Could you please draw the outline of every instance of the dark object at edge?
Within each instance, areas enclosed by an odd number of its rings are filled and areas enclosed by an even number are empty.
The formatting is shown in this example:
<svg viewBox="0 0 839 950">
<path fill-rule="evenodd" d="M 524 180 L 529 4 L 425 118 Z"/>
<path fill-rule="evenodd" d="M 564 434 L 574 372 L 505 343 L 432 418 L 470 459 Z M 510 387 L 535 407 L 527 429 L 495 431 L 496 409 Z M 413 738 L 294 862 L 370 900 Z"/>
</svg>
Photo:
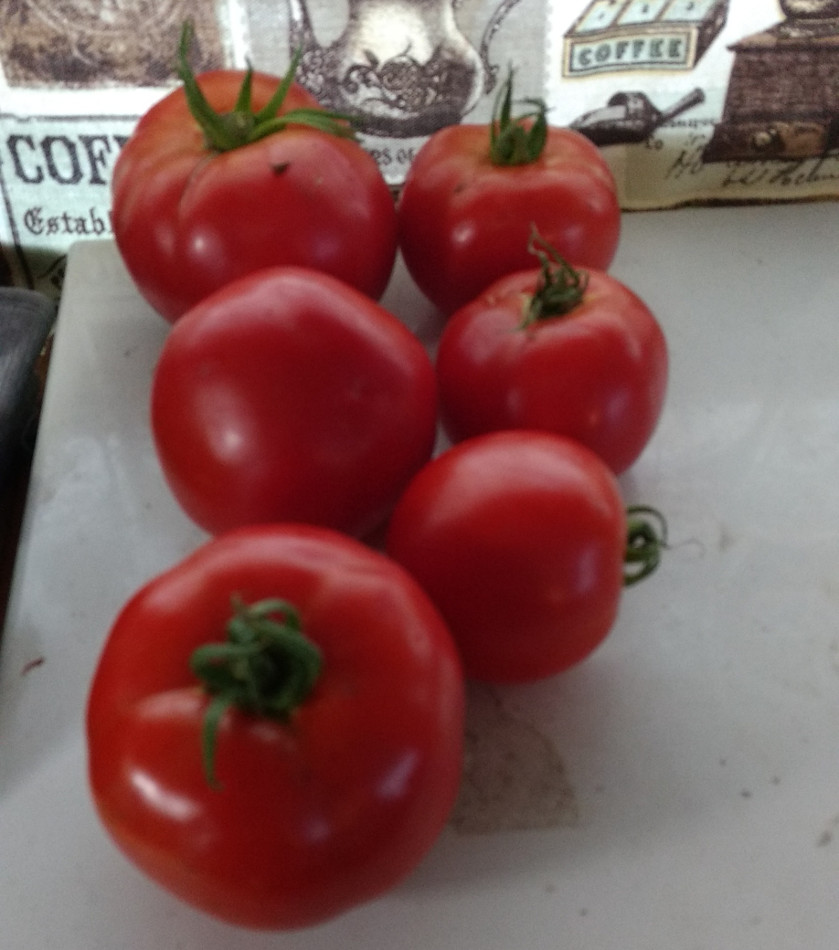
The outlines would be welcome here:
<svg viewBox="0 0 839 950">
<path fill-rule="evenodd" d="M 33 423 L 37 408 L 39 386 L 35 371 L 35 366 L 55 320 L 56 304 L 37 291 L 11 287 L 0 287 L 0 485 L 3 481 L 14 455 L 21 449 L 29 422 Z"/>
</svg>

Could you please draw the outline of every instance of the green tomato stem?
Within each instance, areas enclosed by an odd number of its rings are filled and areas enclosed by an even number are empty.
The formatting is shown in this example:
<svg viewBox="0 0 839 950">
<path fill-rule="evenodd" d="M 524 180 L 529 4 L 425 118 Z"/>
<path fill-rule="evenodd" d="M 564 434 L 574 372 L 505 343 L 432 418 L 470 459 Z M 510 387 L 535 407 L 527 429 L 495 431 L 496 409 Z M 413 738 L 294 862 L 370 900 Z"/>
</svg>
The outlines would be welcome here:
<svg viewBox="0 0 839 950">
<path fill-rule="evenodd" d="M 291 125 L 302 125 L 344 138 L 355 138 L 351 116 L 319 108 L 296 108 L 278 116 L 279 111 L 293 82 L 301 54 L 299 49 L 292 58 L 289 68 L 268 103 L 257 112 L 253 112 L 252 101 L 253 68 L 248 64 L 233 110 L 225 113 L 217 112 L 207 100 L 189 63 L 189 53 L 194 37 L 194 26 L 189 20 L 184 23 L 179 43 L 177 73 L 182 82 L 190 112 L 203 131 L 207 147 L 213 151 L 224 152 L 239 148 L 283 130 Z"/>
<path fill-rule="evenodd" d="M 219 725 L 225 712 L 232 707 L 248 713 L 286 721 L 308 696 L 320 675 L 322 660 L 320 649 L 302 632 L 298 613 L 292 605 L 280 599 L 268 599 L 249 605 L 234 600 L 234 613 L 227 625 L 227 641 L 202 645 L 192 652 L 190 667 L 212 698 L 205 715 L 202 733 L 202 757 L 208 784 L 219 788 L 215 773 L 215 755 Z"/>
<path fill-rule="evenodd" d="M 659 565 L 662 553 L 667 547 L 667 524 L 663 515 L 655 508 L 643 505 L 636 505 L 627 507 L 627 544 L 624 559 L 624 586 L 632 586 L 653 573 Z"/>
<path fill-rule="evenodd" d="M 586 271 L 574 269 L 553 246 L 539 235 L 537 229 L 533 225 L 528 250 L 539 260 L 540 271 L 535 292 L 525 299 L 521 328 L 527 328 L 541 320 L 568 314 L 581 304 L 588 285 L 588 275 Z"/>
<path fill-rule="evenodd" d="M 507 79 L 503 83 L 495 100 L 490 128 L 490 142 L 489 153 L 492 164 L 499 166 L 514 166 L 533 163 L 540 157 L 546 144 L 548 131 L 547 116 L 547 106 L 544 100 L 539 98 L 527 98 L 518 102 L 534 107 L 529 111 L 513 117 L 513 69 L 509 70 Z"/>
</svg>

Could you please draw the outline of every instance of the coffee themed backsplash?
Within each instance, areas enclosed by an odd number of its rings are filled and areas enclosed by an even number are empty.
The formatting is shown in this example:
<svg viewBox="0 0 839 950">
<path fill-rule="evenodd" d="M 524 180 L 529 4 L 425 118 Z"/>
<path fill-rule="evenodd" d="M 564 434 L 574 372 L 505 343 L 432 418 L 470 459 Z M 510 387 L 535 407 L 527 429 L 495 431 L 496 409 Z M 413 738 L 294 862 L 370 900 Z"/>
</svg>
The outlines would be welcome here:
<svg viewBox="0 0 839 950">
<path fill-rule="evenodd" d="M 839 2 L 835 0 L 553 0 L 221 0 L 13 0 L 0 6 L 0 240 L 5 280 L 59 295 L 66 251 L 76 239 L 110 236 L 108 180 L 116 155 L 142 112 L 177 82 L 174 65 L 181 25 L 188 16 L 195 22 L 194 66 L 198 69 L 246 65 L 281 75 L 295 52 L 300 56 L 297 77 L 326 107 L 356 114 L 362 142 L 375 158 L 396 190 L 419 147 L 437 128 L 457 122 L 487 121 L 502 77 L 515 68 L 517 96 L 546 98 L 554 124 L 571 126 L 600 146 L 615 174 L 625 211 L 698 204 L 829 199 L 839 196 Z"/>
</svg>

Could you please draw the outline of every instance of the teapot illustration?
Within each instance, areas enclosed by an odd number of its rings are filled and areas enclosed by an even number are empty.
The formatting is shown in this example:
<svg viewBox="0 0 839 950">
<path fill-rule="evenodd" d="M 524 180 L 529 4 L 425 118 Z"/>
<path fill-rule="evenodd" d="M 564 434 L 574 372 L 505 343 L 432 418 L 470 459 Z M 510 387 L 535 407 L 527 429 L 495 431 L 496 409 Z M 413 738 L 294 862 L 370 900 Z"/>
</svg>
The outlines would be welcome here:
<svg viewBox="0 0 839 950">
<path fill-rule="evenodd" d="M 459 122 L 496 83 L 498 69 L 489 60 L 489 46 L 506 16 L 520 0 L 501 0 L 485 27 L 479 49 L 471 44 L 457 24 L 455 10 L 464 0 L 348 0 L 349 14 L 345 30 L 332 45 L 322 46 L 316 38 L 306 0 L 288 0 L 291 50 L 302 53 L 296 78 L 327 108 L 354 115 L 362 132 L 395 137 L 425 136 L 444 126 Z"/>
</svg>

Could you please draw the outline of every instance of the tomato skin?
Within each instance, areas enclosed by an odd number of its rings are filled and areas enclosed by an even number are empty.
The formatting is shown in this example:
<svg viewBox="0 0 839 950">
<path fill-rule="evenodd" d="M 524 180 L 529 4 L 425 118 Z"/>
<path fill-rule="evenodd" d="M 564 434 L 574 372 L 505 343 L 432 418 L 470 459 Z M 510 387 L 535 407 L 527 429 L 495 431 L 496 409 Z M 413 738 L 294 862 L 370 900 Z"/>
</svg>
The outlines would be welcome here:
<svg viewBox="0 0 839 950">
<path fill-rule="evenodd" d="M 91 789 L 100 818 L 122 851 L 151 877 L 185 901 L 231 923 L 254 928 L 296 928 L 326 920 L 393 887 L 422 859 L 441 831 L 457 794 L 462 762 L 463 683 L 457 654 L 442 619 L 410 576 L 383 555 L 343 535 L 311 526 L 277 525 L 248 528 L 214 539 L 139 590 L 120 612 L 103 649 L 90 690 L 86 717 Z M 304 632 L 323 652 L 322 672 L 313 692 L 285 723 L 230 710 L 224 715 L 217 738 L 216 769 L 220 787 L 210 787 L 201 766 L 201 731 L 208 698 L 189 669 L 189 655 L 200 644 L 222 640 L 233 592 L 250 602 L 280 596 L 298 607 Z"/>
<path fill-rule="evenodd" d="M 433 364 L 423 346 L 398 319 L 367 296 L 329 276 L 302 268 L 278 267 L 246 276 L 208 297 L 179 320 L 165 340 L 151 386 L 151 424 L 157 451 L 167 483 L 188 515 L 212 534 L 254 522 L 302 521 L 320 524 L 360 535 L 370 532 L 383 520 L 410 477 L 430 458 L 436 436 L 437 402 Z"/>
<path fill-rule="evenodd" d="M 605 638 L 616 619 L 623 582 L 623 561 L 626 542 L 626 516 L 615 476 L 596 455 L 573 440 L 551 434 L 518 430 L 477 436 L 458 444 L 433 460 L 410 482 L 389 523 L 386 552 L 413 574 L 442 614 L 459 649 L 466 674 L 472 678 L 494 682 L 530 681 L 554 675 L 585 659 Z"/>
<path fill-rule="evenodd" d="M 231 151 L 215 152 L 206 147 L 202 131 L 190 113 L 182 86 L 165 97 L 144 115 L 118 157 L 112 180 L 112 219 L 115 241 L 127 268 L 142 295 L 166 320 L 173 321 L 214 290 L 245 274 L 271 265 L 290 264 L 312 267 L 334 275 L 378 299 L 389 281 L 396 253 L 397 229 L 394 201 L 374 159 L 357 142 L 298 124 Z M 233 108 L 245 73 L 223 69 L 198 76 L 198 82 L 210 104 L 221 113 Z M 263 73 L 253 73 L 253 106 L 256 111 L 268 102 L 281 80 Z M 293 83 L 279 114 L 301 107 L 315 107 L 318 103 L 301 87 Z"/>
<path fill-rule="evenodd" d="M 543 318 L 522 328 L 523 302 L 535 292 L 541 274 L 537 268 L 504 277 L 452 316 L 443 330 L 436 358 L 441 412 L 447 434 L 454 442 L 488 431 L 518 428 L 545 430 L 574 438 L 595 451 L 618 474 L 634 463 L 655 431 L 665 400 L 668 376 L 668 348 L 662 328 L 645 303 L 627 287 L 606 273 L 590 270 L 582 302 L 568 314 Z"/>
<path fill-rule="evenodd" d="M 612 173 L 597 147 L 575 130 L 551 127 L 543 153 L 535 162 L 514 166 L 496 166 L 490 161 L 488 126 L 465 124 L 444 128 L 430 137 L 419 151 L 408 172 L 398 203 L 400 247 L 407 267 L 420 289 L 446 314 L 471 301 L 491 283 L 507 274 L 533 266 L 527 249 L 533 226 L 571 264 L 607 270 L 619 243 L 621 214 Z"/>
</svg>

